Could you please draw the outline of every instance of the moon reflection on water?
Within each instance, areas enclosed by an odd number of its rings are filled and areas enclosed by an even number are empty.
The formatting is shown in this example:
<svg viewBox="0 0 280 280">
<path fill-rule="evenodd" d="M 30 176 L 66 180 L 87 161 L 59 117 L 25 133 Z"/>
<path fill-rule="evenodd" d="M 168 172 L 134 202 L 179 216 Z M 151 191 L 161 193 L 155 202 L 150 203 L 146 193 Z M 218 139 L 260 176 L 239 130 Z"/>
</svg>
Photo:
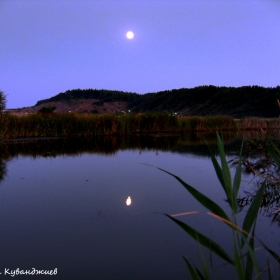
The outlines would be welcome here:
<svg viewBox="0 0 280 280">
<path fill-rule="evenodd" d="M 126 205 L 129 206 L 131 205 L 132 201 L 130 196 L 128 196 L 128 198 L 126 200 Z"/>
</svg>

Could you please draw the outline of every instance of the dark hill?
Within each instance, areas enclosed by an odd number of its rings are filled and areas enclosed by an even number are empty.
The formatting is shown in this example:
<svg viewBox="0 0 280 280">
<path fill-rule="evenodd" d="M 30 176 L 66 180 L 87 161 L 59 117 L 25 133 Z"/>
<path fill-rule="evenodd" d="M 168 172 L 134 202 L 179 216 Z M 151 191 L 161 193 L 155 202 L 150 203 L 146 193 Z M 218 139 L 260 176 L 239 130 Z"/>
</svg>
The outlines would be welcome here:
<svg viewBox="0 0 280 280">
<path fill-rule="evenodd" d="M 79 99 L 97 99 L 103 102 L 127 102 L 129 103 L 137 99 L 141 99 L 141 95 L 135 93 L 119 91 L 110 90 L 84 89 L 76 89 L 72 90 L 67 90 L 66 92 L 60 93 L 57 95 L 48 99 L 38 101 L 35 106 L 37 106 L 45 103 L 61 101 L 71 101 Z"/>
<path fill-rule="evenodd" d="M 82 89 L 69 90 L 48 99 L 38 101 L 35 106 L 39 106 L 52 102 L 63 102 L 70 103 L 79 100 L 93 99 L 98 101 L 94 103 L 101 106 L 105 103 L 116 102 L 122 102 L 126 104 L 126 109 L 135 112 L 158 111 L 165 110 L 171 112 L 177 112 L 181 111 L 185 115 L 230 115 L 236 118 L 251 116 L 270 118 L 279 116 L 279 107 L 277 101 L 278 97 L 280 100 L 280 86 L 273 88 L 266 88 L 258 86 L 230 87 L 219 87 L 211 86 L 201 86 L 190 89 L 186 88 L 170 90 L 155 93 L 139 94 L 127 92 L 106 90 L 87 89 L 81 90 Z"/>
</svg>

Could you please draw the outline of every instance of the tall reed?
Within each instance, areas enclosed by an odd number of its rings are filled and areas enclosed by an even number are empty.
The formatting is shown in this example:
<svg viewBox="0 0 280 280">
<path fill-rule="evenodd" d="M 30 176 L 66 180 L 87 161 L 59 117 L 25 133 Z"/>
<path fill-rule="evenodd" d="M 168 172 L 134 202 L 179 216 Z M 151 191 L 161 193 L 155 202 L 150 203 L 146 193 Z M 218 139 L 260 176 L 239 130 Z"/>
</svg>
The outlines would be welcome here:
<svg viewBox="0 0 280 280">
<path fill-rule="evenodd" d="M 232 229 L 232 237 L 230 241 L 232 248 L 232 255 L 228 254 L 225 249 L 212 239 L 204 235 L 189 225 L 170 215 L 164 214 L 185 231 L 189 235 L 196 240 L 200 247 L 202 246 L 208 249 L 211 253 L 216 255 L 227 264 L 231 265 L 236 269 L 236 279 L 260 279 L 261 275 L 265 271 L 260 268 L 259 263 L 255 254 L 255 243 L 258 241 L 266 251 L 270 253 L 273 258 L 280 262 L 280 258 L 275 252 L 270 249 L 261 241 L 259 241 L 255 235 L 256 224 L 265 186 L 265 181 L 261 186 L 257 192 L 250 206 L 241 226 L 240 226 L 237 218 L 238 206 L 237 198 L 241 182 L 241 153 L 234 178 L 232 179 L 228 164 L 226 158 L 223 144 L 218 134 L 217 135 L 218 146 L 221 165 L 218 162 L 213 152 L 209 149 L 210 156 L 218 178 L 223 189 L 231 212 L 230 216 L 217 204 L 209 198 L 185 182 L 177 176 L 162 169 L 159 169 L 175 178 L 198 202 L 210 211 L 209 215 L 219 220 L 224 223 Z M 189 270 L 192 279 L 210 279 L 210 269 L 205 259 L 203 251 L 202 251 L 202 270 L 200 269 L 187 258 L 183 257 Z M 280 150 L 272 143 L 265 146 L 280 169 Z M 268 262 L 268 267 L 264 270 L 268 271 L 268 278 L 272 280 L 270 262 Z M 191 214 L 189 213 L 183 213 L 178 215 Z M 210 256 L 210 264 L 212 264 L 212 259 Z"/>
<path fill-rule="evenodd" d="M 251 117 L 249 118 L 245 118 L 237 120 L 237 125 L 238 129 L 243 130 L 265 130 L 263 131 L 270 130 L 275 130 L 280 128 L 280 118 L 272 118 L 268 119 L 255 117 Z"/>
<path fill-rule="evenodd" d="M 228 131 L 235 130 L 236 126 L 234 120 L 229 117 L 187 117 L 179 119 L 166 113 L 126 114 L 128 115 L 118 116 L 114 114 L 85 115 L 79 114 L 42 114 L 40 113 L 23 116 L 18 116 L 6 114 L 0 118 L 0 136 L 5 139 L 12 138 L 35 137 L 88 137 L 100 135 L 144 134 L 156 134 L 160 133 L 179 134 L 184 134 L 196 131 Z"/>
</svg>

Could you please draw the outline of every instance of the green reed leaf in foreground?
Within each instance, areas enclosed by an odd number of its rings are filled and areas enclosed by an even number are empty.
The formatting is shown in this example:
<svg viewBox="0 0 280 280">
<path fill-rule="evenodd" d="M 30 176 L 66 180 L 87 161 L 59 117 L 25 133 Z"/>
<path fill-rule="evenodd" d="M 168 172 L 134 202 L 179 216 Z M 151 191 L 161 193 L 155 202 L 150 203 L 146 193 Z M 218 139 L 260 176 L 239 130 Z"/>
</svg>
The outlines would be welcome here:
<svg viewBox="0 0 280 280">
<path fill-rule="evenodd" d="M 234 263 L 238 276 L 239 279 L 241 280 L 245 279 L 244 277 L 242 264 L 241 259 L 238 254 L 239 252 L 239 250 L 238 250 L 234 239 L 234 248 L 233 246 L 234 252 Z"/>
<path fill-rule="evenodd" d="M 216 172 L 216 174 L 223 188 L 224 188 L 224 182 L 223 173 L 221 168 L 213 152 L 210 148 L 208 144 L 207 143 L 208 142 L 206 142 L 211 159 Z"/>
<path fill-rule="evenodd" d="M 251 255 L 248 253 L 246 265 L 245 276 L 246 274 L 246 279 L 252 279 L 253 273 L 253 263 Z M 254 247 L 254 239 L 255 238 L 251 237 L 250 242 L 250 246 Z"/>
<path fill-rule="evenodd" d="M 253 268 L 255 269 L 256 275 L 260 275 L 260 271 L 258 263 L 254 252 L 255 244 L 255 234 L 256 220 L 252 231 L 252 235 L 250 238 L 249 244 L 247 241 L 245 237 L 246 236 L 242 236 L 243 240 L 243 242 L 247 244 L 248 251 L 247 258 L 246 268 L 245 272 L 246 276 L 246 279 L 252 279 L 253 272 Z"/>
<path fill-rule="evenodd" d="M 242 174 L 242 167 L 241 162 L 243 146 L 243 142 L 241 148 L 239 158 L 239 161 L 236 170 L 233 183 L 233 202 L 235 206 L 234 208 L 234 212 L 236 215 L 237 209 L 237 204 L 236 206 L 237 196 L 238 192 L 240 187 Z"/>
<path fill-rule="evenodd" d="M 268 278 L 269 280 L 273 279 L 272 276 L 273 278 L 272 274 L 272 271 L 270 263 L 268 256 L 267 257 L 267 264 Z"/>
<path fill-rule="evenodd" d="M 211 239 L 205 236 L 194 229 L 188 225 L 174 218 L 167 214 L 164 215 L 166 216 L 176 223 L 178 225 L 192 237 L 196 240 L 199 240 L 199 243 L 205 247 L 211 250 L 211 251 L 219 256 L 227 262 L 233 264 L 234 264 L 233 260 L 230 257 L 223 249 L 222 247 Z"/>
<path fill-rule="evenodd" d="M 222 170 L 224 182 L 226 190 L 226 192 L 232 201 L 232 188 L 231 175 L 227 161 L 224 149 L 224 146 L 222 141 L 218 133 L 217 134 L 217 140 L 218 144 L 219 154 L 221 161 Z"/>
<path fill-rule="evenodd" d="M 201 273 L 199 269 L 196 268 L 196 270 L 201 280 L 206 280 L 202 273 Z"/>
<path fill-rule="evenodd" d="M 244 219 L 243 224 L 243 229 L 244 231 L 249 233 L 253 225 L 257 218 L 258 214 L 262 199 L 263 194 L 265 187 L 265 180 L 257 192 L 255 197 L 249 208 L 249 209 Z M 242 244 L 242 248 L 244 244 L 244 242 L 243 241 Z"/>
<path fill-rule="evenodd" d="M 248 250 L 247 257 L 247 261 L 246 272 L 248 269 L 248 273 L 252 270 L 253 266 L 255 270 L 257 275 L 259 274 L 259 269 L 257 261 L 254 252 L 254 237 L 255 239 L 254 232 L 255 231 L 253 228 L 253 233 L 251 236 L 250 234 L 246 232 L 235 223 L 225 220 L 221 217 L 217 216 L 213 213 L 209 213 L 211 216 L 216 218 L 224 222 L 230 226 L 238 232 L 241 233 L 241 237 L 243 241 L 247 246 Z M 242 258 L 244 257 L 237 255 L 239 254 L 237 253 L 242 254 L 242 249 L 241 245 L 239 246 L 240 243 L 236 244 L 236 240 L 233 238 L 234 245 L 233 250 L 234 248 L 234 263 L 239 279 L 244 279 L 244 274 L 243 272 L 245 269 L 242 263 Z M 251 238 L 249 244 L 245 236 L 250 236 Z M 252 279 L 247 277 L 246 279 Z M 249 261 L 248 259 L 249 257 L 250 259 Z"/>
<path fill-rule="evenodd" d="M 224 190 L 230 205 L 233 210 L 234 205 L 233 207 L 232 203 L 233 205 L 232 191 L 231 182 L 231 178 L 230 181 L 230 185 L 228 179 L 228 175 L 223 174 L 226 173 L 225 170 L 223 170 L 219 164 L 214 154 L 210 148 L 208 145 L 208 147 L 209 153 L 218 178 Z M 223 162 L 225 157 L 224 151 L 222 155 L 220 153 L 220 157 L 223 158 Z M 221 150 L 223 150 L 223 147 L 220 147 Z"/>
<path fill-rule="evenodd" d="M 261 273 L 255 252 L 255 239 L 257 239 L 270 254 L 280 263 L 280 257 L 255 236 L 255 226 L 265 187 L 265 181 L 261 186 L 257 192 L 252 203 L 249 208 L 247 213 L 244 219 L 242 228 L 238 226 L 236 217 L 237 211 L 237 196 L 240 187 L 242 170 L 241 165 L 241 160 L 242 148 L 240 152 L 239 161 L 234 178 L 233 185 L 231 181 L 231 176 L 226 158 L 222 141 L 217 133 L 219 153 L 221 160 L 221 167 L 214 154 L 208 146 L 211 159 L 218 177 L 227 197 L 233 216 L 233 220 L 230 220 L 227 215 L 221 207 L 204 195 L 186 183 L 176 175 L 159 168 L 158 169 L 172 176 L 184 186 L 196 199 L 200 203 L 211 211 L 210 215 L 224 222 L 234 230 L 233 239 L 234 260 L 227 254 L 222 247 L 211 239 L 203 235 L 188 225 L 176 219 L 169 215 L 165 214 L 168 217 L 183 229 L 201 245 L 209 249 L 211 253 L 214 253 L 227 262 L 235 266 L 239 279 L 252 279 L 254 270 L 255 278 L 259 280 Z M 205 260 L 202 264 L 205 276 L 188 261 L 184 258 L 188 266 L 191 275 L 193 279 L 203 279 L 208 276 Z M 273 144 L 266 146 L 271 156 L 280 168 L 280 150 Z M 247 259 L 246 265 L 244 262 L 245 255 Z M 247 251 L 244 255 L 244 245 Z M 252 229 L 252 235 L 250 233 Z"/>
<path fill-rule="evenodd" d="M 210 280 L 209 272 L 208 269 L 207 264 L 203 250 L 201 245 L 200 244 L 199 237 L 197 236 L 196 240 L 197 240 L 200 250 L 200 255 L 201 253 L 202 262 L 201 260 L 203 271 L 205 276 L 204 277 L 205 280 Z"/>
<path fill-rule="evenodd" d="M 217 215 L 222 217 L 227 220 L 230 221 L 229 217 L 227 215 L 222 208 L 206 196 L 201 193 L 194 188 L 183 181 L 182 179 L 175 175 L 163 169 L 159 168 L 158 169 L 170 175 L 180 182 L 189 192 L 191 194 L 198 200 L 198 202 Z"/>
<path fill-rule="evenodd" d="M 263 242 L 259 240 L 259 241 L 266 250 L 274 257 L 279 264 L 280 264 L 280 256 L 272 250 L 266 246 Z"/>
<path fill-rule="evenodd" d="M 204 276 L 196 267 L 196 270 L 201 279 L 206 280 L 210 280 L 209 270 L 207 264 L 205 257 L 205 255 L 202 248 L 201 243 L 199 239 L 199 237 L 200 236 L 196 235 L 196 240 L 198 244 L 200 250 L 201 260 L 201 267 L 202 265 Z"/>
<path fill-rule="evenodd" d="M 191 276 L 193 280 L 200 280 L 203 278 L 199 277 L 198 271 L 197 273 L 197 269 L 195 269 L 187 259 L 183 256 L 183 258 L 185 261 L 187 265 Z"/>
</svg>

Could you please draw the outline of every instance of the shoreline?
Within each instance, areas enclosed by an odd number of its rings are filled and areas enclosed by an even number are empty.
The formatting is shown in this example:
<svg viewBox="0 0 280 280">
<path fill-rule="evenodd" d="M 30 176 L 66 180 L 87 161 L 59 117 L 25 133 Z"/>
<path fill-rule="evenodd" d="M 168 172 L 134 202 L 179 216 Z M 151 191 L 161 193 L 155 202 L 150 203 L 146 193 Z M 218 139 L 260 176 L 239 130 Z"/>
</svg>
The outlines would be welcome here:
<svg viewBox="0 0 280 280">
<path fill-rule="evenodd" d="M 147 135 L 152 135 L 156 137 L 169 136 L 181 136 L 196 133 L 213 133 L 213 132 L 238 134 L 255 132 L 263 135 L 278 132 L 280 131 L 280 118 L 266 119 L 253 117 L 239 119 L 235 119 L 230 116 L 187 116 L 180 118 L 164 113 L 143 113 L 141 114 L 129 114 L 120 116 L 113 114 L 85 115 L 79 114 L 36 114 L 20 117 L 12 115 L 1 115 L 0 122 L 0 139 L 6 141 L 43 139 L 64 138 L 91 138 L 99 136 Z"/>
</svg>

